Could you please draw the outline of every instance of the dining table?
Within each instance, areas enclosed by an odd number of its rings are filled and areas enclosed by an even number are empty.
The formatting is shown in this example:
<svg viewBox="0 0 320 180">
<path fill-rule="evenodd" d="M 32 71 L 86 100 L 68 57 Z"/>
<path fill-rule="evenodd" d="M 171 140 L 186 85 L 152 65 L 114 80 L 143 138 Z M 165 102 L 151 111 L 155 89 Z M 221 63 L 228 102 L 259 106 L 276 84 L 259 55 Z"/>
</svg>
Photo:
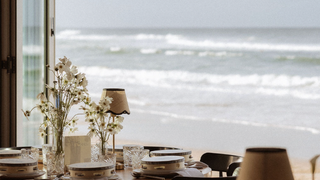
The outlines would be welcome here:
<svg viewBox="0 0 320 180">
<path fill-rule="evenodd" d="M 128 169 L 118 169 L 117 168 L 116 173 L 113 178 L 109 178 L 109 180 L 134 180 L 138 179 L 141 180 L 164 179 L 168 180 L 172 179 L 172 177 L 162 178 L 164 177 L 152 176 L 142 176 L 138 178 L 133 176 L 132 173 L 133 172 L 131 168 L 126 168 Z M 45 173 L 45 174 L 39 177 L 33 178 L 36 180 L 53 180 L 53 179 L 57 180 L 59 179 L 53 176 L 48 176 L 47 173 Z M 208 167 L 201 169 L 201 171 L 205 178 L 206 177 L 210 177 L 211 175 L 211 169 Z M 38 164 L 38 169 L 46 172 L 46 167 L 41 163 Z M 71 179 L 66 176 L 67 177 L 62 177 L 61 180 L 66 179 Z"/>
<path fill-rule="evenodd" d="M 169 180 L 173 178 L 173 176 L 164 177 L 153 175 L 149 175 L 141 174 L 138 176 L 133 176 L 133 172 L 132 168 L 128 168 L 124 169 L 123 164 L 120 163 L 122 166 L 122 168 L 117 168 L 120 166 L 116 166 L 115 175 L 113 175 L 112 178 L 107 179 L 109 180 L 133 180 L 138 179 L 143 180 L 156 179 L 165 180 L 163 179 Z M 46 172 L 41 176 L 36 177 L 33 179 L 38 180 L 58 180 L 71 179 L 67 174 L 69 173 L 67 173 L 59 178 L 58 178 L 54 176 L 48 176 L 46 166 L 39 159 L 38 166 L 38 170 Z M 195 169 L 198 169 L 202 173 L 204 177 L 209 177 L 214 176 L 212 173 L 211 168 L 207 166 L 206 165 L 199 168 L 192 167 Z M 5 150 L 20 149 L 25 148 L 27 149 L 31 147 L 15 147 L 13 148 L 0 148 L 0 150 Z M 153 150 L 154 148 L 159 149 L 159 147 L 155 147 L 151 146 L 150 147 L 146 146 L 146 148 Z M 9 179 L 4 177 L 0 175 L 0 179 L 2 180 Z M 202 163 L 196 160 L 194 161 L 197 162 L 201 164 Z M 119 165 L 118 161 L 116 165 Z M 166 148 L 161 148 L 164 149 L 168 149 Z"/>
<path fill-rule="evenodd" d="M 132 175 L 132 169 L 130 168 L 126 168 L 128 169 L 121 169 L 116 170 L 116 173 L 113 178 L 109 179 L 112 180 L 134 180 L 138 179 L 143 180 L 160 179 L 164 179 L 168 180 L 172 179 L 172 177 L 162 178 L 164 177 L 152 176 L 142 176 L 138 178 L 133 176 Z M 47 173 L 45 173 L 45 174 L 39 177 L 33 178 L 36 180 L 51 180 L 56 178 L 53 176 L 48 176 Z M 208 167 L 201 169 L 201 171 L 205 178 L 206 177 L 210 177 L 211 175 L 211 169 Z M 45 166 L 41 163 L 38 164 L 38 169 L 46 172 L 47 171 Z M 64 177 L 60 179 L 68 179 L 70 178 Z M 55 179 L 58 180 L 58 178 Z"/>
</svg>

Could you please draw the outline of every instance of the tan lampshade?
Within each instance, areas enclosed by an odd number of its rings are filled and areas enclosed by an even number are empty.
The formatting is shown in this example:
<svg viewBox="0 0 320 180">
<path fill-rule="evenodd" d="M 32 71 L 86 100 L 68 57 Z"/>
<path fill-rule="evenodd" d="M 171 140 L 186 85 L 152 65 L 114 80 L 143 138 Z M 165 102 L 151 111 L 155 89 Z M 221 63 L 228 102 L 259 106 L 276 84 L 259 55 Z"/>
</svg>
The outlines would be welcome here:
<svg viewBox="0 0 320 180">
<path fill-rule="evenodd" d="M 104 88 L 102 94 L 101 99 L 105 98 L 107 96 L 113 98 L 113 100 L 111 104 L 110 105 L 110 110 L 106 111 L 115 115 L 128 114 L 130 114 L 130 112 L 126 96 L 125 91 L 124 89 L 112 88 Z"/>
<path fill-rule="evenodd" d="M 242 163 L 241 163 L 239 175 L 237 180 L 294 180 L 286 149 L 280 148 L 247 148 L 246 152 Z"/>
</svg>

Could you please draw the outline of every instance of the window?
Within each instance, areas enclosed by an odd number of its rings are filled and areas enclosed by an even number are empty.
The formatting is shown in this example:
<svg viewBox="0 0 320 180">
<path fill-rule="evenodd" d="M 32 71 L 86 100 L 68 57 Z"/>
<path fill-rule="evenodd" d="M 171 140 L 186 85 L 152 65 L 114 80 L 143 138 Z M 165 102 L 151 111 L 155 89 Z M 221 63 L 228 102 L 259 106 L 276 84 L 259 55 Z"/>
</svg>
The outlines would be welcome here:
<svg viewBox="0 0 320 180">
<path fill-rule="evenodd" d="M 129 116 L 124 116 L 124 129 L 117 136 L 117 141 L 121 140 L 145 142 L 205 150 L 216 150 L 241 153 L 249 146 L 276 146 L 287 147 L 290 157 L 307 158 L 319 153 L 313 142 L 318 142 L 320 133 L 319 116 L 320 99 L 319 92 L 320 47 L 319 12 L 315 8 L 320 2 L 313 1 L 292 3 L 288 1 L 279 4 L 272 1 L 235 1 L 231 3 L 223 1 L 207 1 L 187 0 L 182 2 L 165 0 L 131 1 L 121 2 L 114 0 L 91 3 L 84 1 L 69 1 L 57 0 L 57 25 L 61 28 L 57 35 L 57 56 L 67 56 L 85 73 L 89 82 L 88 89 L 95 101 L 99 100 L 103 87 L 125 87 L 131 112 Z M 86 123 L 79 124 L 81 133 L 86 133 Z M 281 10 L 286 6 L 286 11 Z"/>
<path fill-rule="evenodd" d="M 36 110 L 32 112 L 32 117 L 31 115 L 28 121 L 23 115 L 20 109 L 29 110 L 35 106 L 38 102 L 36 98 L 37 94 L 44 91 L 45 93 L 45 85 L 52 78 L 46 70 L 45 66 L 48 64 L 54 64 L 54 17 L 55 13 L 54 11 L 55 1 L 53 0 L 42 1 L 34 0 L 25 0 L 21 1 L 17 1 L 17 71 L 17 127 L 17 146 L 30 145 L 39 145 L 44 143 L 48 140 L 40 138 L 38 129 L 40 124 L 43 120 L 43 116 Z"/>
<path fill-rule="evenodd" d="M 44 71 L 45 63 L 45 21 L 44 23 L 45 10 L 44 1 L 32 0 L 23 0 L 23 45 L 22 49 L 23 57 L 23 106 L 22 106 L 24 110 L 29 110 L 35 106 L 38 102 L 38 99 L 36 99 L 37 94 L 44 91 L 45 79 Z M 38 134 L 38 125 L 43 121 L 43 117 L 39 111 L 33 111 L 32 116 L 29 117 L 29 120 L 24 119 L 22 122 L 23 124 L 22 130 L 23 137 L 21 145 L 31 145 L 42 144 L 42 140 Z"/>
</svg>

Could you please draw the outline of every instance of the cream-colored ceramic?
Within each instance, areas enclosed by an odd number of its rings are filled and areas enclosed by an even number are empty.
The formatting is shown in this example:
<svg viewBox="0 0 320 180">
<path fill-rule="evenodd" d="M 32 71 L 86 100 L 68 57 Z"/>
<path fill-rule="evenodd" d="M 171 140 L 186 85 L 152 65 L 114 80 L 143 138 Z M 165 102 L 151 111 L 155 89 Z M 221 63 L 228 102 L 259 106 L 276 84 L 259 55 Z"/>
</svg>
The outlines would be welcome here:
<svg viewBox="0 0 320 180">
<path fill-rule="evenodd" d="M 71 178 L 81 178 L 85 179 L 96 178 L 110 177 L 114 175 L 115 173 L 115 167 L 113 164 L 109 164 L 101 162 L 90 162 L 86 163 L 80 163 L 72 164 L 68 166 Z"/>
<path fill-rule="evenodd" d="M 12 158 L 17 159 L 21 158 L 21 150 L 0 150 L 0 159 L 7 159 Z"/>
<path fill-rule="evenodd" d="M 141 160 L 142 168 L 143 171 L 152 171 L 171 170 L 175 171 L 176 170 L 180 170 L 185 169 L 185 161 L 184 157 L 180 156 L 153 156 L 155 157 L 145 158 Z"/>
<path fill-rule="evenodd" d="M 181 156 L 185 158 L 185 162 L 187 162 L 187 163 L 193 160 L 192 157 L 192 151 L 186 150 L 158 150 L 156 151 L 151 151 L 151 157 L 156 156 Z"/>
<path fill-rule="evenodd" d="M 14 159 L 10 158 L 12 159 L 0 159 L 0 174 L 11 174 L 15 173 L 16 174 L 33 173 L 38 171 L 38 163 L 36 160 L 28 159 Z"/>
</svg>

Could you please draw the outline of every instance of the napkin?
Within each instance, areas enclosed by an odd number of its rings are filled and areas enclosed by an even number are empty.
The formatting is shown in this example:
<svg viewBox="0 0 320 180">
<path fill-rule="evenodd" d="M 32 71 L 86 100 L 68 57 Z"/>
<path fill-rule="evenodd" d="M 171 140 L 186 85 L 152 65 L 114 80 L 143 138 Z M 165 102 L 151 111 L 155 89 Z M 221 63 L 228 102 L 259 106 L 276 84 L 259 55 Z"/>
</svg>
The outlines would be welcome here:
<svg viewBox="0 0 320 180">
<path fill-rule="evenodd" d="M 200 170 L 203 169 L 208 168 L 208 165 L 202 162 L 198 161 L 194 161 L 192 164 L 188 165 L 187 164 L 187 168 L 195 168 Z"/>
</svg>

